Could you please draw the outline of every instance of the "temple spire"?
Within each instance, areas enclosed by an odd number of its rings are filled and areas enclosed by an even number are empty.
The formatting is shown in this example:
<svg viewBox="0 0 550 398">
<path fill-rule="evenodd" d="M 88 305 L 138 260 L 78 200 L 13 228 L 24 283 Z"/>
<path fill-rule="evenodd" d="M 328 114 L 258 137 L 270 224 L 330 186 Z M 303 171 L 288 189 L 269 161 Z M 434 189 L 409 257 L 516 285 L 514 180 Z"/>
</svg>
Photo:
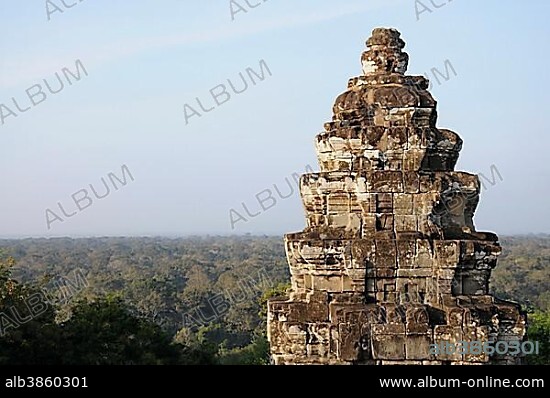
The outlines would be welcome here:
<svg viewBox="0 0 550 398">
<path fill-rule="evenodd" d="M 489 290 L 489 280 L 501 249 L 496 234 L 476 231 L 473 220 L 481 189 L 477 175 L 454 170 L 463 144 L 457 133 L 437 127 L 437 103 L 430 94 L 425 77 L 405 75 L 409 56 L 402 50 L 405 45 L 397 30 L 381 28 L 373 31 L 362 57 L 364 75 L 349 80 L 347 90 L 335 99 L 332 118 L 314 140 L 321 171 L 301 175 L 300 190 L 308 224 L 303 231 L 284 235 L 292 286 L 287 297 L 271 298 L 268 304 L 268 337 L 274 364 L 514 364 L 521 358 L 513 355 L 493 355 L 481 352 L 463 355 L 455 351 L 435 354 L 431 350 L 444 342 L 456 347 L 460 344 L 520 344 L 525 333 L 525 317 L 518 305 L 495 298 Z"/>
</svg>

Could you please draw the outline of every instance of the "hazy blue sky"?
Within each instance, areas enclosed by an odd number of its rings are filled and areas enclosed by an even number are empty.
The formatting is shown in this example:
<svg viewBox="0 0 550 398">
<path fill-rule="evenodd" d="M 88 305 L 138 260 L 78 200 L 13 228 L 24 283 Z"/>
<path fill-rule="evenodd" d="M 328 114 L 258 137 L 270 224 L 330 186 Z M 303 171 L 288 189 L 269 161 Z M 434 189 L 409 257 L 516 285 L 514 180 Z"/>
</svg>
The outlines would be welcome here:
<svg viewBox="0 0 550 398">
<path fill-rule="evenodd" d="M 439 103 L 439 126 L 459 132 L 465 143 L 457 169 L 490 175 L 491 164 L 497 167 L 503 177 L 483 192 L 475 219 L 478 230 L 491 230 L 502 234 L 550 231 L 548 196 L 550 131 L 544 119 L 549 113 L 550 74 L 548 53 L 550 2 L 499 0 L 422 0 L 427 9 L 417 19 L 414 0 L 377 1 L 269 0 L 250 10 L 244 0 L 236 1 L 250 11 L 230 15 L 230 0 L 193 1 L 189 0 L 70 0 L 50 2 L 60 8 L 48 17 L 45 0 L 0 1 L 0 99 L 4 120 L 0 127 L 2 199 L 0 209 L 0 236 L 176 235 L 197 234 L 284 233 L 303 229 L 304 217 L 297 191 L 248 221 L 231 227 L 229 213 L 231 207 L 244 215 L 243 202 L 255 214 L 260 208 L 254 195 L 276 184 L 285 196 L 289 191 L 284 179 L 310 165 L 317 170 L 313 139 L 331 117 L 331 107 L 336 96 L 345 90 L 348 78 L 360 74 L 360 55 L 374 26 L 397 27 L 402 33 L 410 57 L 409 74 L 427 74 L 434 82 L 432 92 Z M 272 75 L 201 117 L 191 117 L 187 126 L 183 104 L 195 105 L 197 96 L 208 109 L 214 103 L 208 91 L 229 79 L 242 87 L 238 75 L 249 67 L 259 72 L 259 61 L 264 59 Z M 76 208 L 71 195 L 93 183 L 99 194 L 106 192 L 101 183 L 112 172 L 121 177 L 121 166 L 126 164 L 135 180 L 101 200 L 93 199 L 92 205 L 62 222 L 54 221 L 47 230 L 46 208 L 60 215 L 58 201 L 69 214 Z M 75 60 L 80 60 L 88 73 L 54 96 L 45 89 L 43 78 L 58 88 L 56 77 L 65 67 L 75 72 Z M 444 72 L 444 60 L 450 60 L 457 74 L 438 86 L 430 71 L 434 66 Z M 39 83 L 47 94 L 45 100 L 24 113 L 16 109 L 12 97 L 23 110 L 31 104 L 25 90 L 36 93 Z"/>
</svg>

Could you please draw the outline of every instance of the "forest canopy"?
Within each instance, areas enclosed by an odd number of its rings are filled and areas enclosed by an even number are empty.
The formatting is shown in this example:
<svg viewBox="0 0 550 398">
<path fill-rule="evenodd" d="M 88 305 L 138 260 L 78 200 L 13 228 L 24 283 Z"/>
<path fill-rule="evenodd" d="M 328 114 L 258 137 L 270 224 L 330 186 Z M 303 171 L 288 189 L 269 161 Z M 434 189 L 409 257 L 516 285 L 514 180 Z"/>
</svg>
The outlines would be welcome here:
<svg viewBox="0 0 550 398">
<path fill-rule="evenodd" d="M 289 277 L 282 237 L 249 236 L 244 237 L 135 238 L 44 239 L 0 240 L 0 246 L 3 250 L 0 260 L 0 363 L 129 364 L 189 364 L 193 363 L 248 364 L 268 364 L 268 344 L 265 338 L 265 305 L 268 297 L 286 293 Z M 550 236 L 517 236 L 502 238 L 503 252 L 491 280 L 492 291 L 500 298 L 516 300 L 529 312 L 530 336 L 542 342 L 541 356 L 529 359 L 533 363 L 549 363 L 548 343 L 550 332 Z"/>
</svg>

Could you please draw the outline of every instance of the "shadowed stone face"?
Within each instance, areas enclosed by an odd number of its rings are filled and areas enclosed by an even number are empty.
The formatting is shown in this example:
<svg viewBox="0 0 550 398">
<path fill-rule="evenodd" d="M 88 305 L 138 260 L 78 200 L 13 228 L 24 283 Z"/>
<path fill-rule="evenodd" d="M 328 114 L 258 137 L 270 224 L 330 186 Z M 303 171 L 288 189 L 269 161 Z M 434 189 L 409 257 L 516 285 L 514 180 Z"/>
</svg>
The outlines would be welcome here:
<svg viewBox="0 0 550 398">
<path fill-rule="evenodd" d="M 307 220 L 305 231 L 285 235 L 286 252 L 290 269 L 292 286 L 289 296 L 269 300 L 268 333 L 273 361 L 277 364 L 311 363 L 316 364 L 442 364 L 517 363 L 519 357 L 460 354 L 431 354 L 430 345 L 444 342 L 477 341 L 482 342 L 521 341 L 525 332 L 525 317 L 517 305 L 489 296 L 489 277 L 501 251 L 496 234 L 475 231 L 473 216 L 479 200 L 480 182 L 476 175 L 454 170 L 463 142 L 453 131 L 437 128 L 436 102 L 428 91 L 428 81 L 422 76 L 405 76 L 409 56 L 402 51 L 405 45 L 396 29 L 380 29 L 374 29 L 362 57 L 363 75 L 349 80 L 347 90 L 335 100 L 332 119 L 314 140 L 321 172 L 302 175 L 300 187 Z"/>
</svg>

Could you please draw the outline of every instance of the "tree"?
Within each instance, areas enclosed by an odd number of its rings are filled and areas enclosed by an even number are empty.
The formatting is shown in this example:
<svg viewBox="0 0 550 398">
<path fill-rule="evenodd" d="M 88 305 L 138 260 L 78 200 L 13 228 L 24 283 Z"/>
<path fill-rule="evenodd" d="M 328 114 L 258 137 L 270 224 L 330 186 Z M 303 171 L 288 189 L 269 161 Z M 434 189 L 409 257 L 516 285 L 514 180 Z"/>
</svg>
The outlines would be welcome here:
<svg viewBox="0 0 550 398">
<path fill-rule="evenodd" d="M 13 365 L 36 364 L 53 364 L 58 363 L 60 356 L 58 346 L 60 337 L 55 322 L 55 313 L 52 305 L 48 302 L 45 293 L 38 288 L 28 284 L 21 284 L 11 278 L 11 271 L 16 263 L 14 259 L 0 252 L 0 365 L 7 364 Z"/>
<path fill-rule="evenodd" d="M 197 332 L 195 332 L 185 327 L 179 330 L 174 339 L 175 343 L 179 344 L 182 348 L 182 352 L 180 360 L 180 364 L 185 365 L 214 365 L 219 364 L 218 357 L 219 347 L 206 337 L 206 329 L 202 328 Z"/>
<path fill-rule="evenodd" d="M 266 334 L 259 333 L 254 336 L 252 341 L 249 345 L 228 350 L 222 348 L 220 354 L 220 365 L 269 365 L 269 344 L 265 335 Z"/>
<path fill-rule="evenodd" d="M 269 345 L 265 331 L 265 326 L 267 315 L 267 303 L 270 298 L 275 297 L 285 296 L 290 288 L 290 284 L 286 283 L 279 283 L 279 284 L 265 291 L 258 300 L 260 309 L 259 311 L 260 323 L 254 332 L 251 343 L 247 346 L 230 349 L 226 349 L 222 346 L 220 353 L 220 363 L 224 365 L 265 365 L 269 364 L 270 358 Z"/>
<path fill-rule="evenodd" d="M 530 341 L 539 343 L 539 354 L 533 354 L 526 357 L 526 361 L 528 364 L 539 365 L 550 365 L 550 312 L 536 312 L 528 316 L 529 323 L 528 326 L 528 338 Z"/>
<path fill-rule="evenodd" d="M 92 301 L 80 301 L 73 307 L 71 318 L 60 326 L 63 331 L 65 345 L 63 363 L 70 364 L 120 365 L 125 364 L 175 364 L 179 363 L 181 347 L 171 343 L 171 337 L 157 325 L 151 322 L 133 315 L 126 304 L 118 297 L 109 296 Z"/>
</svg>

